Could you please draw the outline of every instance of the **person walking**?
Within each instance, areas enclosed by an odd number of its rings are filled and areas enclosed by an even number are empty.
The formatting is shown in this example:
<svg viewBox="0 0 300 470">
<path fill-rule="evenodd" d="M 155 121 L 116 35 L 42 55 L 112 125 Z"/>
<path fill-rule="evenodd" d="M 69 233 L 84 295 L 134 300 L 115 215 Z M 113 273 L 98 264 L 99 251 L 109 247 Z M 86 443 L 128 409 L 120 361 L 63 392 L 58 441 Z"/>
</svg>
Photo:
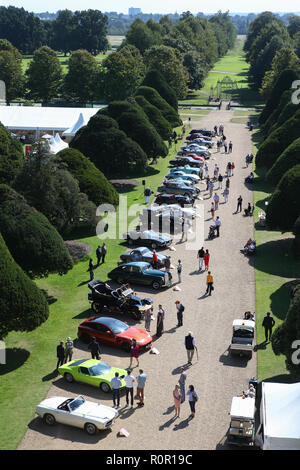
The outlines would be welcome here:
<svg viewBox="0 0 300 470">
<path fill-rule="evenodd" d="M 113 407 L 119 408 L 120 404 L 120 389 L 122 386 L 122 382 L 120 378 L 119 377 L 119 373 L 117 372 L 115 372 L 115 377 L 111 379 L 110 384 L 112 388 Z"/>
<path fill-rule="evenodd" d="M 165 311 L 162 306 L 163 305 L 159 305 L 159 309 L 157 315 L 157 325 L 156 336 L 159 337 L 163 334 L 164 324 Z"/>
<path fill-rule="evenodd" d="M 214 127 L 214 129 L 215 135 L 218 136 L 218 128 L 216 124 Z"/>
<path fill-rule="evenodd" d="M 214 186 L 213 182 L 211 180 L 209 183 L 209 192 L 210 196 L 209 197 L 211 198 L 213 194 Z"/>
<path fill-rule="evenodd" d="M 215 226 L 217 234 L 216 236 L 219 237 L 220 235 L 220 230 L 221 222 L 219 218 L 219 216 L 216 217 Z"/>
<path fill-rule="evenodd" d="M 263 320 L 262 325 L 265 329 L 265 334 L 266 342 L 270 341 L 271 339 L 272 333 L 272 329 L 275 324 L 275 321 L 270 312 L 267 312 L 267 313 Z"/>
<path fill-rule="evenodd" d="M 189 385 L 189 389 L 187 392 L 188 397 L 189 399 L 189 403 L 191 411 L 191 416 L 194 417 L 195 415 L 195 405 L 198 400 L 198 396 L 195 390 L 193 385 Z"/>
<path fill-rule="evenodd" d="M 218 210 L 219 202 L 219 196 L 216 192 L 214 196 L 215 210 Z"/>
<path fill-rule="evenodd" d="M 231 162 L 228 162 L 227 167 L 227 174 L 229 178 L 231 175 Z"/>
<path fill-rule="evenodd" d="M 106 245 L 104 242 L 101 249 L 102 253 L 102 263 L 105 263 L 105 259 L 107 251 Z"/>
<path fill-rule="evenodd" d="M 204 252 L 204 247 L 202 247 L 202 248 L 198 250 L 197 258 L 198 258 L 199 267 L 199 271 L 201 271 L 203 266 L 205 251 Z"/>
<path fill-rule="evenodd" d="M 176 304 L 177 312 L 177 318 L 178 324 L 177 322 L 177 327 L 179 327 L 183 326 L 183 313 L 185 308 L 178 299 L 175 303 Z"/>
<path fill-rule="evenodd" d="M 59 345 L 57 347 L 57 364 L 56 369 L 57 369 L 62 365 L 64 364 L 65 354 L 64 341 L 60 341 Z"/>
<path fill-rule="evenodd" d="M 126 386 L 125 390 L 126 392 L 126 406 L 130 405 L 129 404 L 129 396 L 130 394 L 131 408 L 133 408 L 134 387 L 134 385 L 135 379 L 133 375 L 131 375 L 131 370 L 129 369 L 127 370 L 127 374 L 124 378 L 124 379 Z"/>
<path fill-rule="evenodd" d="M 152 307 L 150 308 L 144 312 L 145 326 L 145 330 L 149 332 L 150 332 L 150 328 L 152 313 Z"/>
<path fill-rule="evenodd" d="M 231 162 L 231 175 L 234 176 L 234 172 L 235 166 L 234 162 Z"/>
<path fill-rule="evenodd" d="M 193 337 L 193 333 L 190 331 L 189 331 L 187 336 L 185 336 L 185 342 L 184 342 L 187 353 L 187 356 L 188 364 L 192 364 L 192 361 L 195 350 L 195 338 Z"/>
<path fill-rule="evenodd" d="M 178 278 L 178 283 L 181 283 L 181 277 L 182 269 L 182 265 L 181 260 L 178 260 L 177 270 Z"/>
<path fill-rule="evenodd" d="M 219 127 L 219 135 L 221 135 L 222 137 L 224 130 L 224 126 L 221 124 Z"/>
<path fill-rule="evenodd" d="M 91 342 L 89 343 L 88 348 L 91 352 L 92 359 L 96 359 L 99 360 L 101 352 L 99 343 L 97 342 L 95 337 L 93 337 Z"/>
<path fill-rule="evenodd" d="M 136 339 L 133 338 L 131 342 L 130 357 L 130 363 L 129 367 L 131 370 L 132 366 L 133 358 L 135 358 L 137 363 L 137 366 L 139 366 L 139 350 Z"/>
<path fill-rule="evenodd" d="M 183 367 L 181 367 L 180 370 L 180 376 L 178 382 L 180 387 L 181 395 L 181 402 L 182 404 L 185 400 L 185 385 L 187 376 L 185 371 Z"/>
<path fill-rule="evenodd" d="M 176 383 L 175 388 L 173 391 L 173 395 L 175 411 L 175 418 L 180 417 L 180 413 L 181 397 L 181 393 L 180 388 L 178 384 L 177 385 Z"/>
<path fill-rule="evenodd" d="M 242 210 L 242 205 L 243 199 L 241 195 L 240 195 L 237 200 L 237 208 L 236 212 L 241 212 Z"/>
<path fill-rule="evenodd" d="M 227 155 L 227 144 L 225 140 L 224 142 L 224 150 Z"/>
<path fill-rule="evenodd" d="M 91 282 L 94 278 L 94 271 L 93 260 L 90 258 L 89 262 L 89 266 L 88 271 L 90 274 L 90 280 Z"/>
<path fill-rule="evenodd" d="M 218 189 L 222 189 L 223 177 L 221 174 L 219 174 L 218 179 Z"/>
<path fill-rule="evenodd" d="M 141 368 L 139 371 L 139 374 L 137 378 L 137 398 L 139 399 L 138 406 L 144 406 L 144 397 L 145 399 L 144 392 L 145 384 L 147 379 L 147 375 Z"/>
<path fill-rule="evenodd" d="M 246 166 L 248 169 L 248 166 L 250 162 L 250 157 L 248 153 L 245 159 Z"/>
<path fill-rule="evenodd" d="M 209 251 L 207 248 L 204 255 L 204 259 L 205 271 L 207 271 L 209 267 L 209 263 L 210 257 Z"/>
<path fill-rule="evenodd" d="M 233 145 L 232 141 L 230 140 L 229 144 L 228 145 L 229 153 L 232 153 Z"/>
<path fill-rule="evenodd" d="M 73 342 L 70 337 L 68 337 L 65 344 L 65 363 L 72 361 L 73 351 Z"/>
<path fill-rule="evenodd" d="M 224 203 L 227 203 L 228 202 L 229 190 L 227 187 L 224 189 L 223 195 L 224 197 Z"/>
<path fill-rule="evenodd" d="M 147 188 L 145 188 L 144 192 L 145 200 L 145 204 L 148 204 L 150 199 L 151 194 L 151 190 L 148 186 Z"/>
<path fill-rule="evenodd" d="M 211 212 L 212 219 L 214 220 L 215 210 L 215 205 L 213 201 L 211 204 L 210 212 Z"/>
<path fill-rule="evenodd" d="M 209 168 L 207 164 L 205 164 L 205 169 L 204 167 L 205 171 L 205 177 L 208 178 L 209 176 Z"/>
<path fill-rule="evenodd" d="M 97 264 L 98 267 L 101 261 L 102 255 L 102 253 L 101 248 L 99 244 L 96 250 Z"/>
<path fill-rule="evenodd" d="M 210 271 L 208 271 L 208 273 L 206 281 L 207 288 L 206 289 L 206 295 L 207 293 L 210 297 L 211 295 L 211 293 L 214 288 L 213 285 L 214 281 Z"/>
<path fill-rule="evenodd" d="M 229 189 L 230 187 L 230 181 L 229 177 L 227 177 L 226 182 L 226 188 Z"/>
</svg>

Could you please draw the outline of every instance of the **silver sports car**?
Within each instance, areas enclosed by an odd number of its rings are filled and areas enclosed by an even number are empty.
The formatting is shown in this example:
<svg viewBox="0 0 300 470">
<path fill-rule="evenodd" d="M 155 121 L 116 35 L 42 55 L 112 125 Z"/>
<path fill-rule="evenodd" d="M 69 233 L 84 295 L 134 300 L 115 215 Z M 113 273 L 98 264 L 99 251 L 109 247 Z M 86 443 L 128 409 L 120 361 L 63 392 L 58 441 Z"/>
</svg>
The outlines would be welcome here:
<svg viewBox="0 0 300 470">
<path fill-rule="evenodd" d="M 54 425 L 56 422 L 84 429 L 89 435 L 94 435 L 99 430 L 109 429 L 113 425 L 118 414 L 117 410 L 107 406 L 94 402 L 86 401 L 81 395 L 76 398 L 69 398 L 58 396 L 54 396 L 44 399 L 36 408 L 36 413 L 49 425 Z"/>
</svg>

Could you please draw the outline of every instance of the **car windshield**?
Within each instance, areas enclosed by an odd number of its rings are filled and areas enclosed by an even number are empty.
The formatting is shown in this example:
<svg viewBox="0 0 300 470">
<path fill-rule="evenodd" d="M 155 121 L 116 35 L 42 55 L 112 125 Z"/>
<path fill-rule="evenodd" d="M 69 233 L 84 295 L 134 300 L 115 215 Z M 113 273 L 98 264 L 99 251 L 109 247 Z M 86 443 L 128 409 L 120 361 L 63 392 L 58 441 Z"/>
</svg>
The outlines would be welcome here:
<svg viewBox="0 0 300 470">
<path fill-rule="evenodd" d="M 90 375 L 95 376 L 99 376 L 104 374 L 110 371 L 111 369 L 111 367 L 105 363 L 101 361 L 98 362 L 98 363 L 93 366 L 89 368 Z"/>
<path fill-rule="evenodd" d="M 69 403 L 69 407 L 71 411 L 73 411 L 77 409 L 84 403 L 84 399 L 81 397 L 79 397 Z"/>
<path fill-rule="evenodd" d="M 111 317 L 107 317 L 107 318 L 99 320 L 100 323 L 102 323 L 108 327 L 114 334 L 118 334 L 124 332 L 122 331 L 126 331 L 129 327 L 127 324 L 121 321 Z"/>
</svg>

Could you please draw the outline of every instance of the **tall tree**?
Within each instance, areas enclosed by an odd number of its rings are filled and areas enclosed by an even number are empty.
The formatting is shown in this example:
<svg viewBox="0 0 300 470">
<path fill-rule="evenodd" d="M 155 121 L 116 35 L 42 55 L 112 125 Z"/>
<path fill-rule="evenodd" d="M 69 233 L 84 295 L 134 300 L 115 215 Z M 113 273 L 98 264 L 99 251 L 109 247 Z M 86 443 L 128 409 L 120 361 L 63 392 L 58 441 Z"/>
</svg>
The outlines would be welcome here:
<svg viewBox="0 0 300 470">
<path fill-rule="evenodd" d="M 17 98 L 22 98 L 24 91 L 24 77 L 22 67 L 22 58 L 16 48 L 13 47 L 12 44 L 4 40 L 0 40 L 0 79 L 5 83 L 6 93 L 6 101 L 8 105 L 10 102 Z"/>
<path fill-rule="evenodd" d="M 18 140 L 10 136 L 10 135 L 6 128 L 0 123 L 0 184 L 4 183 L 9 185 L 12 184 L 22 167 L 24 163 L 24 155 L 22 146 Z"/>
<path fill-rule="evenodd" d="M 62 68 L 55 51 L 47 46 L 43 46 L 35 51 L 33 58 L 26 72 L 27 78 L 27 85 L 29 89 L 29 95 L 31 98 L 41 100 L 46 103 L 50 101 L 53 98 L 58 96 L 62 78 Z"/>
<path fill-rule="evenodd" d="M 139 50 L 142 55 L 144 54 L 146 50 L 155 45 L 161 44 L 161 38 L 158 32 L 153 32 L 141 19 L 136 19 L 131 25 L 129 29 L 126 34 L 126 43 L 130 44 L 134 46 Z"/>
<path fill-rule="evenodd" d="M 85 49 L 92 54 L 96 55 L 100 52 L 106 52 L 109 46 L 107 38 L 107 17 L 100 12 L 102 11 L 89 9 L 90 10 L 76 11 L 74 14 L 75 27 L 72 32 L 72 50 L 79 49 Z"/>
<path fill-rule="evenodd" d="M 82 103 L 93 101 L 97 96 L 97 83 L 99 75 L 99 68 L 96 60 L 90 52 L 81 49 L 72 52 L 68 62 L 68 72 L 64 79 L 64 86 L 63 86 L 66 97 L 71 101 L 76 101 Z"/>
<path fill-rule="evenodd" d="M 53 22 L 53 36 L 54 46 L 56 50 L 64 52 L 65 55 L 72 50 L 72 40 L 76 24 L 72 11 L 66 9 L 64 10 L 60 10 L 57 17 Z"/>
</svg>

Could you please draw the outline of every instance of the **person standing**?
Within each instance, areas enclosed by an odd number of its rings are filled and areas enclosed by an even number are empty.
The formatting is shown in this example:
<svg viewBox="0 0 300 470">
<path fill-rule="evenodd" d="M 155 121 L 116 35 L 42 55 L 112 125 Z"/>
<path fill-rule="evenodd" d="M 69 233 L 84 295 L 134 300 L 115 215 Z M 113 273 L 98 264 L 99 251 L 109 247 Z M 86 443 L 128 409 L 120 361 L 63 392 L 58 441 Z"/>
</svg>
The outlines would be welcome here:
<svg viewBox="0 0 300 470">
<path fill-rule="evenodd" d="M 224 189 L 223 195 L 224 197 L 224 202 L 226 203 L 228 202 L 229 190 L 227 187 Z"/>
<path fill-rule="evenodd" d="M 147 377 L 147 376 L 141 368 L 139 371 L 139 375 L 137 378 L 137 397 L 139 400 L 138 406 L 144 406 L 144 390 Z"/>
<path fill-rule="evenodd" d="M 224 150 L 226 154 L 227 152 L 227 144 L 225 140 L 224 142 Z"/>
<path fill-rule="evenodd" d="M 179 300 L 176 300 L 175 305 L 176 303 L 177 313 L 177 318 L 178 324 L 177 322 L 177 327 L 183 326 L 183 313 L 185 308 L 184 307 Z"/>
<path fill-rule="evenodd" d="M 205 271 L 207 271 L 209 267 L 209 263 L 210 257 L 209 251 L 207 248 L 204 255 L 204 259 Z"/>
<path fill-rule="evenodd" d="M 210 196 L 209 197 L 211 198 L 213 193 L 214 185 L 212 181 L 210 181 L 209 184 L 209 192 Z"/>
<path fill-rule="evenodd" d="M 93 260 L 90 258 L 89 262 L 89 266 L 88 271 L 90 274 L 90 280 L 91 282 L 94 278 L 94 271 Z"/>
<path fill-rule="evenodd" d="M 151 190 L 148 186 L 147 189 L 146 187 L 144 192 L 145 200 L 145 204 L 149 204 L 148 203 L 150 199 L 151 194 Z"/>
<path fill-rule="evenodd" d="M 153 250 L 153 255 L 152 260 L 154 269 L 158 269 L 158 256 L 155 250 Z"/>
<path fill-rule="evenodd" d="M 96 250 L 97 264 L 98 267 L 101 261 L 102 255 L 102 253 L 101 248 L 99 244 Z"/>
<path fill-rule="evenodd" d="M 191 331 L 189 331 L 187 336 L 185 338 L 185 342 L 184 342 L 187 353 L 188 364 L 192 364 L 192 361 L 195 349 L 195 339 Z"/>
<path fill-rule="evenodd" d="M 56 369 L 57 369 L 62 365 L 64 364 L 65 354 L 64 341 L 60 341 L 59 345 L 57 347 L 57 357 L 58 359 Z"/>
<path fill-rule="evenodd" d="M 137 363 L 137 366 L 139 366 L 139 350 L 136 339 L 133 338 L 131 342 L 130 357 L 130 365 L 129 367 L 131 370 L 132 366 L 133 358 L 135 358 Z"/>
<path fill-rule="evenodd" d="M 199 264 L 199 271 L 201 271 L 203 266 L 205 251 L 204 252 L 204 247 L 202 247 L 198 252 L 197 256 Z"/>
<path fill-rule="evenodd" d="M 211 293 L 213 289 L 213 283 L 214 281 L 210 271 L 208 271 L 208 273 L 206 281 L 207 288 L 206 291 L 206 295 L 207 293 L 210 297 L 211 295 Z"/>
<path fill-rule="evenodd" d="M 181 397 L 181 393 L 180 388 L 178 384 L 177 385 L 176 383 L 175 388 L 173 391 L 174 404 L 175 410 L 175 418 L 178 417 L 180 417 L 180 413 Z"/>
<path fill-rule="evenodd" d="M 233 146 L 232 141 L 230 141 L 228 146 L 229 150 L 229 153 L 233 152 L 232 151 Z"/>
<path fill-rule="evenodd" d="M 227 177 L 226 182 L 226 188 L 229 189 L 230 187 L 230 181 L 229 177 Z"/>
<path fill-rule="evenodd" d="M 102 253 L 102 263 L 105 263 L 105 258 L 107 251 L 106 245 L 104 242 L 101 249 Z"/>
<path fill-rule="evenodd" d="M 182 265 L 181 260 L 178 260 L 177 270 L 178 278 L 178 283 L 181 283 L 181 277 L 182 269 Z"/>
<path fill-rule="evenodd" d="M 100 348 L 99 343 L 97 342 L 95 337 L 93 337 L 91 342 L 89 343 L 88 348 L 91 352 L 92 359 L 96 359 L 99 360 L 100 358 L 101 351 Z"/>
<path fill-rule="evenodd" d="M 227 174 L 229 178 L 231 175 L 231 162 L 228 162 L 227 167 Z"/>
<path fill-rule="evenodd" d="M 236 212 L 241 212 L 242 210 L 242 204 L 243 200 L 241 195 L 240 195 L 237 200 L 237 208 Z"/>
<path fill-rule="evenodd" d="M 120 404 L 120 389 L 122 386 L 122 382 L 120 378 L 119 377 L 119 373 L 117 372 L 115 372 L 115 377 L 111 379 L 110 383 L 112 388 L 113 407 L 119 408 Z"/>
<path fill-rule="evenodd" d="M 234 172 L 235 166 L 234 162 L 231 162 L 231 172 L 232 176 L 234 176 Z"/>
<path fill-rule="evenodd" d="M 209 168 L 207 164 L 205 164 L 205 169 L 204 167 L 205 171 L 205 177 L 208 178 L 209 176 Z"/>
<path fill-rule="evenodd" d="M 189 403 L 191 411 L 191 416 L 194 417 L 195 415 L 195 405 L 198 400 L 198 396 L 195 390 L 193 385 L 190 385 L 187 394 L 189 398 Z"/>
<path fill-rule="evenodd" d="M 220 174 L 219 173 L 218 180 L 218 189 L 222 189 L 223 176 Z"/>
<path fill-rule="evenodd" d="M 150 308 L 144 312 L 145 326 L 145 330 L 149 332 L 150 332 L 150 328 L 152 313 L 152 307 Z"/>
<path fill-rule="evenodd" d="M 165 312 L 161 305 L 159 305 L 159 309 L 157 315 L 157 325 L 156 336 L 159 337 L 163 334 L 164 324 L 164 320 Z"/>
<path fill-rule="evenodd" d="M 180 387 L 181 395 L 181 402 L 182 404 L 185 400 L 185 389 L 186 377 L 187 379 L 186 373 L 183 368 L 182 366 L 180 369 L 180 376 L 178 382 Z"/>
<path fill-rule="evenodd" d="M 268 311 L 267 313 L 263 320 L 262 325 L 265 329 L 265 334 L 266 342 L 270 341 L 271 339 L 272 333 L 272 329 L 275 324 L 275 321 L 271 315 L 270 311 L 269 313 Z"/>
<path fill-rule="evenodd" d="M 124 379 L 126 386 L 125 390 L 126 392 L 126 404 L 128 407 L 129 403 L 129 394 L 130 396 L 131 404 L 131 408 L 133 408 L 133 395 L 134 397 L 133 388 L 133 384 L 135 381 L 135 379 L 133 375 L 131 375 L 131 372 L 129 368 L 127 371 L 127 376 L 124 377 Z"/>
<path fill-rule="evenodd" d="M 167 257 L 165 261 L 165 270 L 168 271 L 170 270 L 171 265 L 171 261 L 170 257 Z"/>
<path fill-rule="evenodd" d="M 214 196 L 215 210 L 218 210 L 219 200 L 219 196 L 216 192 Z"/>
<path fill-rule="evenodd" d="M 210 212 L 211 212 L 212 219 L 214 220 L 215 210 L 215 205 L 213 201 L 211 204 Z"/>
<path fill-rule="evenodd" d="M 221 222 L 219 218 L 219 216 L 216 217 L 215 226 L 217 234 L 217 237 L 221 236 L 220 235 L 220 230 Z"/>
<path fill-rule="evenodd" d="M 65 344 L 65 363 L 72 361 L 73 351 L 73 342 L 69 336 Z"/>
</svg>

